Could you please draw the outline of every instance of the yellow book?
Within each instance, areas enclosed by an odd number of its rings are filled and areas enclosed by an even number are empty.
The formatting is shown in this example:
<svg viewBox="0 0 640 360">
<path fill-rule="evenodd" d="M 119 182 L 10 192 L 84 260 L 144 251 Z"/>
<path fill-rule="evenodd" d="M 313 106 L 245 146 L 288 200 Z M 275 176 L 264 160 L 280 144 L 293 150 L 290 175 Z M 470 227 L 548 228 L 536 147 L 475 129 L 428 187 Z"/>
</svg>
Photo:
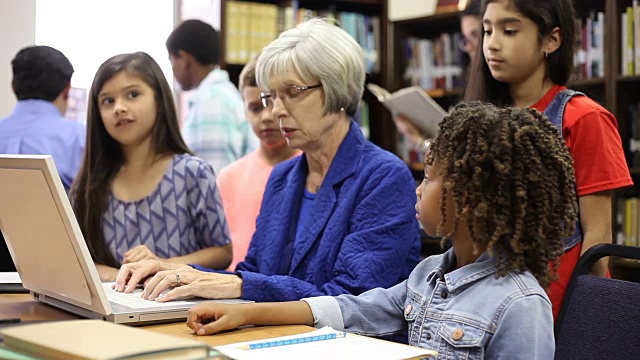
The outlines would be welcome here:
<svg viewBox="0 0 640 360">
<path fill-rule="evenodd" d="M 632 214 L 633 212 L 632 207 L 633 205 L 631 199 L 625 199 L 624 223 L 624 245 L 631 246 L 632 237 Z"/>
<path fill-rule="evenodd" d="M 635 74 L 634 65 L 634 14 L 633 7 L 626 7 L 627 21 L 627 42 L 625 46 L 624 50 L 626 54 L 626 74 L 631 75 Z"/>
<path fill-rule="evenodd" d="M 239 26 L 238 28 L 239 44 L 238 48 L 239 52 L 238 59 L 237 63 L 244 64 L 249 61 L 250 47 L 250 29 L 251 3 L 241 1 L 237 2 L 238 10 L 239 21 L 238 22 Z"/>
<path fill-rule="evenodd" d="M 79 360 L 90 359 L 100 360 L 121 359 L 135 360 L 148 359 L 181 360 L 204 359 L 209 356 L 209 345 L 192 339 L 182 338 L 127 326 L 115 324 L 99 320 L 71 320 L 50 322 L 16 326 L 0 330 L 4 338 L 4 346 L 8 349 L 14 350 L 23 354 L 39 358 Z"/>
<path fill-rule="evenodd" d="M 239 62 L 239 45 L 240 47 L 239 38 L 239 26 L 238 5 L 236 1 L 230 0 L 226 2 L 226 20 L 225 57 L 225 62 L 228 63 L 234 64 Z"/>
</svg>

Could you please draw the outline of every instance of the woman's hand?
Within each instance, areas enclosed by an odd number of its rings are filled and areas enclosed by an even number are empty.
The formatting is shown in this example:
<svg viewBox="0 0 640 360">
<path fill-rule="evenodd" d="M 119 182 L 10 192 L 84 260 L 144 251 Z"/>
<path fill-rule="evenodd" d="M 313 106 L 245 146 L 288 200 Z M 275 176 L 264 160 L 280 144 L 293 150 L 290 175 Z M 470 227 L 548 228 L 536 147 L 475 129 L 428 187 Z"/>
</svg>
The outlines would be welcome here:
<svg viewBox="0 0 640 360">
<path fill-rule="evenodd" d="M 415 144 L 417 144 L 423 141 L 424 135 L 413 123 L 410 119 L 401 114 L 396 114 L 393 118 L 394 123 L 398 131 L 403 135 L 410 141 Z"/>
<path fill-rule="evenodd" d="M 225 330 L 233 329 L 246 324 L 243 309 L 239 307 L 247 305 L 239 305 L 215 303 L 205 303 L 196 306 L 188 310 L 187 317 L 187 326 L 191 328 L 197 335 L 210 335 Z"/>
<path fill-rule="evenodd" d="M 140 261 L 145 260 L 160 260 L 160 258 L 145 245 L 138 245 L 124 253 L 123 260 L 123 264 L 131 263 Z"/>
<path fill-rule="evenodd" d="M 128 293 L 132 292 L 136 287 L 139 282 L 161 271 L 166 270 L 176 269 L 180 267 L 189 267 L 185 265 L 166 262 L 158 260 L 143 260 L 143 261 L 122 265 L 115 279 L 115 283 L 113 287 L 116 291 Z"/>
<path fill-rule="evenodd" d="M 118 273 L 118 269 L 106 265 L 100 264 L 96 264 L 96 268 L 98 272 L 101 281 L 113 281 L 115 280 Z"/>
<path fill-rule="evenodd" d="M 240 298 L 242 294 L 242 279 L 235 275 L 212 273 L 204 272 L 188 267 L 181 267 L 181 268 L 158 272 L 154 277 L 147 282 L 145 289 L 142 295 L 143 299 L 154 300 L 160 302 L 165 302 L 179 298 L 200 297 L 212 299 L 219 299 Z M 161 292 L 173 287 L 173 289 L 160 296 Z"/>
</svg>

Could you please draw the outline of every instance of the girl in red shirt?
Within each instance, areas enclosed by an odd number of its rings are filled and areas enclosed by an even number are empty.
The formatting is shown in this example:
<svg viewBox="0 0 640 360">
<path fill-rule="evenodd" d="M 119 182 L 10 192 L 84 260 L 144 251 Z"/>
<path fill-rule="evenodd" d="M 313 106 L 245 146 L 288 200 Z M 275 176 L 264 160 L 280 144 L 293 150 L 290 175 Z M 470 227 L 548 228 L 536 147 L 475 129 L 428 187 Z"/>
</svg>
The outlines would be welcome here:
<svg viewBox="0 0 640 360">
<path fill-rule="evenodd" d="M 615 117 L 600 105 L 582 94 L 567 90 L 565 86 L 572 72 L 575 40 L 575 12 L 571 0 L 484 0 L 481 11 L 484 33 L 480 40 L 481 51 L 472 63 L 465 100 L 481 100 L 499 105 L 534 108 L 542 112 L 560 129 L 574 161 L 579 211 L 578 232 L 565 242 L 565 250 L 558 273 L 558 279 L 549 288 L 549 295 L 553 305 L 554 317 L 558 315 L 569 279 L 580 255 L 594 244 L 610 242 L 612 237 L 612 191 L 632 184 L 622 148 Z M 593 267 L 593 272 L 603 277 L 607 274 L 607 260 L 602 260 Z"/>
</svg>

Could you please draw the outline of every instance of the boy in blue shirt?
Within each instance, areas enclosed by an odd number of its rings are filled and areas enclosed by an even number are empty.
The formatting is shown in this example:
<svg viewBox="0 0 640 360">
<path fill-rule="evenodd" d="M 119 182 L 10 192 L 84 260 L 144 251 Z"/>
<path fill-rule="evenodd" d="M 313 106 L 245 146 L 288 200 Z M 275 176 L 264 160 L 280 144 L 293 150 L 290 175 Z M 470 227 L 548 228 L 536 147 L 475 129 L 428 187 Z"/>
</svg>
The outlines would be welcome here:
<svg viewBox="0 0 640 360">
<path fill-rule="evenodd" d="M 58 50 L 47 46 L 32 46 L 21 49 L 12 61 L 13 77 L 12 86 L 18 100 L 12 114 L 0 121 L 0 154 L 29 154 L 52 155 L 55 164 L 65 188 L 69 189 L 79 169 L 85 146 L 86 129 L 84 124 L 67 119 L 63 116 L 67 109 L 70 87 L 70 80 L 74 70 L 68 58 Z"/>
</svg>

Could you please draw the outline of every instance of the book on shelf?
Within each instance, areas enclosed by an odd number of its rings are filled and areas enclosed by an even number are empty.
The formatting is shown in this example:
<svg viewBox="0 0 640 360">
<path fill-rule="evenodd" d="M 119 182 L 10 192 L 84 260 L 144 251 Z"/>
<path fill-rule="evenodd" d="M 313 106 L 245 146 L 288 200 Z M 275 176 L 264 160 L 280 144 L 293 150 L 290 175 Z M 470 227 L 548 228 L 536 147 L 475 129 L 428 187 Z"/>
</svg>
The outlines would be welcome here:
<svg viewBox="0 0 640 360">
<path fill-rule="evenodd" d="M 640 4 L 638 0 L 633 0 L 632 6 L 626 7 L 624 12 L 621 15 L 620 29 L 621 33 L 621 75 L 626 76 L 640 75 Z"/>
<path fill-rule="evenodd" d="M 409 37 L 402 41 L 402 51 L 406 66 L 403 77 L 406 82 L 412 85 L 416 85 L 426 90 L 439 89 L 446 89 L 448 90 L 463 87 L 465 82 L 463 71 L 465 54 L 457 44 L 460 43 L 462 36 L 458 31 L 454 33 L 442 33 L 434 38 L 428 39 Z"/>
<path fill-rule="evenodd" d="M 225 4 L 225 34 L 225 63 L 230 64 L 244 64 L 253 58 L 282 32 L 289 29 L 306 20 L 317 17 L 326 18 L 328 22 L 337 23 L 354 38 L 363 49 L 365 54 L 366 68 L 367 72 L 380 72 L 380 47 L 381 25 L 379 16 L 367 16 L 363 14 L 351 12 L 337 12 L 333 10 L 318 11 L 299 7 L 297 1 L 293 1 L 291 6 L 279 6 L 275 4 L 267 4 L 233 0 L 228 0 Z"/>
<path fill-rule="evenodd" d="M 574 55 L 574 63 L 576 71 L 576 79 L 587 79 L 604 77 L 604 12 L 591 12 L 586 19 L 580 19 L 576 26 L 576 30 L 578 35 L 577 42 L 576 51 Z"/>
<path fill-rule="evenodd" d="M 638 196 L 633 196 L 624 198 L 619 201 L 616 213 L 616 243 L 620 245 L 635 246 L 640 246 L 640 202 Z"/>
<path fill-rule="evenodd" d="M 366 88 L 377 97 L 377 99 L 389 110 L 395 114 L 402 114 L 408 118 L 419 128 L 429 136 L 435 136 L 438 130 L 438 124 L 448 113 L 419 86 L 413 86 L 399 90 L 393 93 L 373 83 L 369 83 Z"/>
<path fill-rule="evenodd" d="M 192 339 L 178 337 L 107 322 L 99 320 L 71 320 L 49 322 L 15 326 L 0 330 L 4 340 L 4 345 L 7 349 L 38 358 L 57 359 L 121 359 L 125 358 L 130 360 L 143 359 L 162 359 L 181 360 L 204 359 L 209 357 L 209 345 Z"/>
</svg>

